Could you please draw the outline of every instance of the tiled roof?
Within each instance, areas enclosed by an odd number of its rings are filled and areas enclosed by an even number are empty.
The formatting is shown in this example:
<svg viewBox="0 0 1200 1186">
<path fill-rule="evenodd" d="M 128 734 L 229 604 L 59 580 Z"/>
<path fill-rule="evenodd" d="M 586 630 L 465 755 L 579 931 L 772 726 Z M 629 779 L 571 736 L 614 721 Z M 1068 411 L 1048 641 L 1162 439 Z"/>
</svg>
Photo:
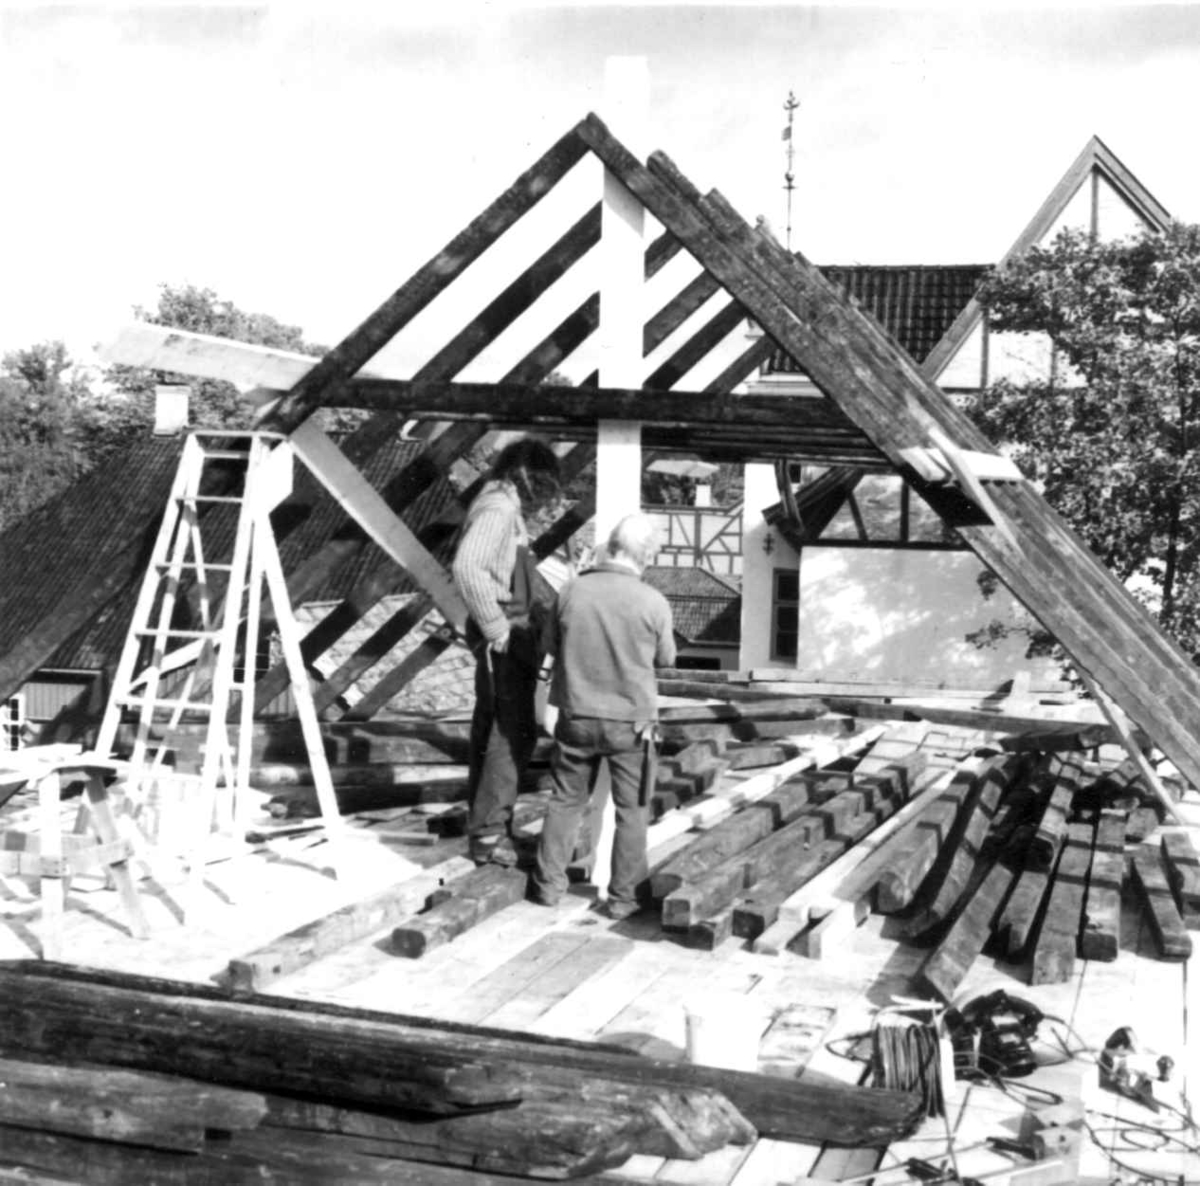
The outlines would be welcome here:
<svg viewBox="0 0 1200 1186">
<path fill-rule="evenodd" d="M 856 300 L 863 311 L 869 314 L 893 336 L 915 361 L 922 362 L 946 332 L 969 301 L 992 265 L 932 266 L 904 266 L 833 265 L 820 268 L 822 274 L 841 290 Z M 765 368 L 766 373 L 796 373 L 802 371 L 785 351 L 774 350 Z"/>
<path fill-rule="evenodd" d="M 109 563 L 134 539 L 140 539 L 148 561 L 182 448 L 183 437 L 149 437 L 140 439 L 104 467 L 89 474 L 0 536 L 0 655 L 9 651 L 39 623 L 48 607 L 103 576 Z M 128 630 L 144 564 L 139 566 L 137 579 L 58 649 L 46 667 L 89 670 L 115 663 Z M 285 572 L 347 525 L 346 515 L 303 466 L 296 463 L 291 514 L 302 520 L 280 543 Z M 361 577 L 391 565 L 375 544 L 369 544 L 355 560 L 331 575 L 310 597 L 314 600 L 341 600 Z M 379 490 L 423 449 L 423 443 L 393 440 L 379 450 L 362 471 Z M 444 479 L 427 487 L 402 517 L 416 532 L 436 518 L 455 495 Z M 205 522 L 203 533 L 208 561 L 219 561 L 232 543 L 234 519 L 232 514 Z M 444 560 L 448 559 L 452 538 L 434 550 Z M 399 591 L 413 587 L 406 581 Z"/>
<path fill-rule="evenodd" d="M 733 584 L 703 568 L 656 566 L 647 569 L 644 575 L 645 582 L 663 593 L 671 606 L 675 633 L 687 643 L 716 643 L 737 644 L 740 640 L 741 595 Z"/>
</svg>

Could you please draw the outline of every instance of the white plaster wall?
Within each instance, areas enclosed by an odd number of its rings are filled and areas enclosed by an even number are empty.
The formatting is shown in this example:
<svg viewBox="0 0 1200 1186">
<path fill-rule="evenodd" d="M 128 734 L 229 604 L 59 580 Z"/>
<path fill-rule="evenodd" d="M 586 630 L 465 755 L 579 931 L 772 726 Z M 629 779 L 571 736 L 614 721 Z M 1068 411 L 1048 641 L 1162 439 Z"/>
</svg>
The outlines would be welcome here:
<svg viewBox="0 0 1200 1186">
<path fill-rule="evenodd" d="M 1014 626 L 1034 626 L 1031 618 L 1002 585 L 986 602 L 976 582 L 982 566 L 973 553 L 806 547 L 800 563 L 800 638 L 797 668 L 803 679 L 876 679 L 991 690 L 1020 671 L 1035 665 L 1024 657 L 1027 637 L 1019 633 L 990 649 L 980 649 L 965 641 L 965 635 L 997 619 Z"/>
<path fill-rule="evenodd" d="M 765 464 L 747 464 L 744 469 L 741 647 L 738 665 L 740 669 L 775 665 L 770 658 L 770 627 L 772 607 L 773 570 L 777 568 L 794 568 L 799 563 L 797 554 L 780 535 L 763 521 L 762 511 L 780 500 L 773 467 Z M 769 534 L 772 539 L 772 549 L 769 555 L 763 546 Z"/>
<path fill-rule="evenodd" d="M 944 388 L 959 388 L 974 389 L 979 387 L 982 381 L 983 353 L 983 335 L 982 320 L 977 320 L 971 331 L 935 378 L 936 382 Z"/>
</svg>

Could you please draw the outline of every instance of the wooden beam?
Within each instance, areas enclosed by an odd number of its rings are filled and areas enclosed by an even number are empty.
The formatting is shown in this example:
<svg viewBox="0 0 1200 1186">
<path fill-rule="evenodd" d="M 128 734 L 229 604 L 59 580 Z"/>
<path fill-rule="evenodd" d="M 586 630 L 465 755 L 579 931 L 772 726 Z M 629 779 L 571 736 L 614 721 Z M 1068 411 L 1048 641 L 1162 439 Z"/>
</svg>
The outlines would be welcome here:
<svg viewBox="0 0 1200 1186">
<path fill-rule="evenodd" d="M 579 127 L 583 139 L 685 246 L 846 411 L 944 516 L 955 511 L 945 489 L 930 486 L 906 466 L 900 451 L 913 445 L 930 446 L 929 430 L 937 426 L 960 448 L 988 451 L 989 442 L 920 371 L 904 351 L 864 317 L 816 270 L 760 236 L 724 209 L 720 225 L 712 221 L 713 202 L 701 208 L 673 181 L 678 172 L 661 153 L 651 157 L 649 169 L 640 165 L 593 115 Z M 998 483 L 990 493 L 1002 518 L 1009 522 L 1021 544 L 1017 550 L 993 527 L 964 520 L 960 529 L 968 542 L 1068 651 L 1096 676 L 1113 697 L 1192 781 L 1200 785 L 1200 673 L 1059 517 L 1029 483 Z"/>
<path fill-rule="evenodd" d="M 590 425 L 599 420 L 635 418 L 675 427 L 722 426 L 752 426 L 795 433 L 805 430 L 836 430 L 848 441 L 865 442 L 869 439 L 830 400 L 788 400 L 775 396 L 609 387 L 549 387 L 535 383 L 477 383 L 361 377 L 348 382 L 343 406 L 400 413 L 406 418 L 468 419 Z"/>
<path fill-rule="evenodd" d="M 382 549 L 429 593 L 438 609 L 456 630 L 465 630 L 468 611 L 450 575 L 427 551 L 408 527 L 391 510 L 382 497 L 350 462 L 329 437 L 313 424 L 305 423 L 296 428 L 289 439 L 297 454 L 317 478 Z"/>
<path fill-rule="evenodd" d="M 585 147 L 576 128 L 569 131 L 468 226 L 325 357 L 271 409 L 267 426 L 288 432 L 299 426 L 317 407 L 335 403 L 339 387 L 373 357 L 404 326 L 539 201 L 583 158 Z"/>
</svg>

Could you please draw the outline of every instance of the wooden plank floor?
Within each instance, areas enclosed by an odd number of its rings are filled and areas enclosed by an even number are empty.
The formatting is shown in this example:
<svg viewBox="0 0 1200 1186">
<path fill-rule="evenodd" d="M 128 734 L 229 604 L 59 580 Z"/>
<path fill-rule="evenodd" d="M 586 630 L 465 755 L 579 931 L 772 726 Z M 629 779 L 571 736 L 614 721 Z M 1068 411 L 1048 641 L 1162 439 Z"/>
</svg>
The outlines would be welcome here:
<svg viewBox="0 0 1200 1186">
<path fill-rule="evenodd" d="M 415 961 L 392 955 L 385 929 L 271 985 L 270 993 L 554 1035 L 618 1042 L 662 1058 L 686 1058 L 685 1006 L 699 993 L 722 993 L 777 1018 L 781 1028 L 765 1035 L 759 1051 L 770 1073 L 803 1074 L 806 1068 L 861 1082 L 866 1065 L 841 1056 L 853 1036 L 868 1033 L 876 1010 L 914 992 L 913 980 L 926 952 L 893 939 L 888 920 L 874 914 L 818 962 L 794 954 L 758 955 L 734 938 L 710 952 L 689 949 L 662 931 L 652 916 L 613 922 L 597 914 L 589 887 L 580 886 L 551 910 L 524 902 L 511 905 L 449 944 Z M 1000 986 L 1037 1006 L 1065 1036 L 1071 1059 L 1049 1040 L 1037 1046 L 1041 1058 L 1065 1064 L 1040 1070 L 1029 1082 L 1061 1094 L 1082 1093 L 1096 1137 L 1081 1141 L 1077 1182 L 1108 1183 L 1123 1165 L 1166 1178 L 1200 1180 L 1200 1163 L 1185 1145 L 1197 1142 L 1173 1113 L 1154 1114 L 1099 1087 L 1094 1055 L 1115 1028 L 1131 1025 L 1143 1049 L 1172 1056 L 1176 1074 L 1163 1090 L 1177 1102 L 1200 1081 L 1195 1019 L 1200 1016 L 1200 989 L 1187 964 L 1155 959 L 1148 927 L 1126 906 L 1122 952 L 1113 964 L 1079 960 L 1068 983 L 1030 987 L 1027 970 L 980 956 L 959 991 L 960 1002 Z M 75 963 L 208 982 L 219 978 L 230 960 L 300 924 L 419 871 L 420 864 L 367 834 L 350 840 L 355 858 L 337 880 L 327 875 L 328 854 L 301 844 L 244 852 L 208 867 L 197 908 L 184 925 L 167 886 L 141 882 L 153 933 L 146 941 L 131 938 L 114 894 L 94 878 L 71 889 L 63 940 Z M 907 1156 L 942 1163 L 952 1140 L 961 1173 L 981 1175 L 1019 1166 L 1019 1159 L 988 1149 L 988 1136 L 1020 1136 L 1028 1121 L 1029 1100 L 984 1083 L 959 1083 L 949 1118 L 928 1120 L 912 1138 L 881 1155 L 864 1150 L 827 1150 L 764 1139 L 751 1147 L 727 1147 L 694 1163 L 635 1156 L 612 1180 L 698 1186 L 773 1186 L 806 1180 L 835 1181 L 900 1165 Z M 38 955 L 38 899 L 28 883 L 12 877 L 0 884 L 0 958 Z M 1152 1149 L 1131 1148 L 1131 1134 L 1156 1144 Z M 893 1173 L 880 1186 L 906 1179 Z"/>
</svg>

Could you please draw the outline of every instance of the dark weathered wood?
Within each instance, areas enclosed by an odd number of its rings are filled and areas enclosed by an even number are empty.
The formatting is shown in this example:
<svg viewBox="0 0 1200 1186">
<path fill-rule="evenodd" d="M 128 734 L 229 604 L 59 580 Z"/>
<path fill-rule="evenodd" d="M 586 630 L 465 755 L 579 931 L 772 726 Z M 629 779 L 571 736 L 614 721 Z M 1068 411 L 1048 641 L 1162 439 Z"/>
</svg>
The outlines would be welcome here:
<svg viewBox="0 0 1200 1186">
<path fill-rule="evenodd" d="M 968 900 L 963 905 L 947 932 L 923 963 L 919 975 L 919 982 L 945 1001 L 953 1000 L 960 984 L 987 940 L 991 924 L 1016 878 L 1016 870 L 1008 863 L 996 860 Z"/>
<path fill-rule="evenodd" d="M 1160 953 L 1165 960 L 1188 960 L 1192 950 L 1192 940 L 1187 932 L 1171 891 L 1159 846 L 1152 844 L 1139 844 L 1132 852 L 1130 860 L 1131 879 Z"/>
<path fill-rule="evenodd" d="M 662 902 L 662 921 L 664 927 L 684 930 L 732 903 L 738 893 L 800 855 L 828 834 L 829 822 L 827 816 L 814 812 L 804 812 L 791 823 L 722 861 L 691 882 L 680 886 L 665 896 Z M 863 802 L 861 792 L 847 791 L 831 800 L 830 804 L 838 803 L 838 811 L 849 811 Z"/>
<path fill-rule="evenodd" d="M 893 913 L 906 907 L 911 903 L 918 889 L 933 866 L 942 847 L 953 830 L 962 806 L 962 797 L 949 791 L 929 805 L 897 845 L 886 869 L 882 870 L 874 887 L 874 908 L 881 913 Z"/>
<path fill-rule="evenodd" d="M 808 807 L 820 804 L 847 786 L 847 776 L 806 772 L 790 780 L 758 801 L 749 804 L 699 835 L 651 876 L 651 893 L 655 899 L 663 899 L 683 885 L 699 880 L 712 869 L 798 818 Z"/>
<path fill-rule="evenodd" d="M 916 903 L 916 911 L 906 923 L 905 932 L 911 936 L 919 935 L 943 923 L 954 910 L 971 876 L 987 835 L 1003 797 L 1027 764 L 1023 757 L 1015 755 L 999 755 L 987 761 L 981 769 L 957 772 L 945 796 L 961 804 L 955 829 L 941 849 Z"/>
<path fill-rule="evenodd" d="M 1130 810 L 1126 819 L 1126 840 L 1130 843 L 1141 843 L 1157 830 L 1161 821 L 1157 809 L 1148 805 L 1143 805 Z"/>
<path fill-rule="evenodd" d="M 527 881 L 526 874 L 522 871 L 490 865 L 481 867 L 457 883 L 452 897 L 395 928 L 392 935 L 392 950 L 398 955 L 414 959 L 449 942 L 479 922 L 507 906 L 524 898 Z"/>
<path fill-rule="evenodd" d="M 746 313 L 736 301 L 730 301 L 704 324 L 646 379 L 645 387 L 650 390 L 665 390 L 670 388 L 744 322 Z"/>
<path fill-rule="evenodd" d="M 1119 948 L 1121 891 L 1125 870 L 1124 839 L 1125 813 L 1106 809 L 1099 813 L 1079 944 L 1079 954 L 1084 958 L 1109 962 L 1117 958 Z"/>
<path fill-rule="evenodd" d="M 730 746 L 727 750 L 726 756 L 730 770 L 752 769 L 775 766 L 797 756 L 801 752 L 798 745 L 785 743 L 760 742 L 762 743 L 740 743 Z"/>
<path fill-rule="evenodd" d="M 1020 873 L 1019 878 L 1009 897 L 1002 914 L 996 925 L 997 932 L 1003 941 L 1008 959 L 1015 961 L 1022 959 L 1026 952 L 1029 944 L 1036 934 L 1053 874 L 1053 869 L 1033 869 L 1026 866 Z"/>
<path fill-rule="evenodd" d="M 1062 983 L 1072 977 L 1081 934 L 1082 918 L 1095 836 L 1095 825 L 1088 823 L 1072 823 L 1067 825 L 1065 840 L 1058 863 L 1044 918 L 1033 953 L 1030 984 Z"/>
<path fill-rule="evenodd" d="M 564 136 L 463 231 L 427 263 L 367 319 L 331 351 L 272 409 L 267 426 L 290 432 L 320 405 L 335 403 L 342 384 L 371 359 L 409 321 L 540 200 L 582 158 L 584 147 L 575 128 Z"/>
<path fill-rule="evenodd" d="M 524 1100 L 515 1107 L 429 1121 L 334 1108 L 320 1102 L 271 1096 L 268 1126 L 281 1130 L 281 1140 L 289 1133 L 331 1133 L 348 1139 L 343 1146 L 379 1157 L 469 1166 L 484 1171 L 555 1180 L 582 1177 L 625 1161 L 633 1152 L 696 1159 L 702 1152 L 672 1116 L 661 1125 L 654 1111 L 664 1112 L 662 1093 L 613 1088 L 601 1083 L 561 1100 Z"/>
<path fill-rule="evenodd" d="M 210 1142 L 200 1154 L 181 1154 L 60 1134 L 0 1126 L 0 1165 L 35 1165 L 41 1173 L 52 1174 L 54 1183 L 85 1183 L 89 1186 L 129 1186 L 133 1183 L 151 1183 L 158 1186 L 260 1186 L 267 1181 L 299 1186 L 329 1186 L 334 1183 L 386 1183 L 390 1186 L 513 1186 L 511 1175 L 498 1176 L 466 1167 L 447 1166 L 378 1157 L 353 1151 L 338 1136 L 264 1130 L 236 1134 L 229 1142 Z"/>
<path fill-rule="evenodd" d="M 685 934 L 684 943 L 690 948 L 705 951 L 713 951 L 733 935 L 733 907 L 729 906 L 707 918 L 701 919 L 689 927 Z"/>
<path fill-rule="evenodd" d="M 643 356 L 647 356 L 673 332 L 677 329 L 711 297 L 719 291 L 720 284 L 707 273 L 701 272 L 686 284 L 674 297 L 646 322 L 643 332 Z"/>
<path fill-rule="evenodd" d="M 342 1041 L 361 1033 L 386 1034 L 377 1057 L 395 1056 L 394 1046 L 418 1052 L 433 1047 L 443 1060 L 463 1056 L 501 1065 L 523 1076 L 522 1099 L 535 1092 L 537 1085 L 558 1074 L 674 1089 L 713 1089 L 725 1095 L 741 1115 L 762 1135 L 814 1143 L 885 1144 L 911 1132 L 920 1119 L 920 1099 L 910 1093 L 854 1088 L 810 1070 L 803 1080 L 781 1080 L 749 1073 L 639 1057 L 622 1048 L 389 1014 L 320 1002 L 252 995 L 233 1004 L 225 992 L 204 986 L 36 961 L 16 961 L 0 965 L 0 1013 L 5 1008 L 9 981 L 27 985 L 32 996 L 63 984 L 86 997 L 102 989 L 143 993 L 188 1007 L 197 1001 L 237 1009 L 246 1018 L 256 1009 L 292 1015 L 303 1021 L 317 1020 L 321 1031 Z M 340 1095 L 332 1089 L 324 1095 L 326 1102 L 336 1102 Z M 170 1035 L 177 1046 L 182 1029 L 176 1024 Z M 363 1069 L 375 1064 L 374 1055 Z"/>
<path fill-rule="evenodd" d="M 1030 845 L 1026 860 L 1029 868 L 1043 871 L 1052 867 L 1065 840 L 1068 818 L 1076 792 L 1080 784 L 1081 766 L 1076 760 L 1052 759 L 1050 768 L 1055 780 L 1050 796 Z"/>
<path fill-rule="evenodd" d="M 196 1082 L 174 1076 L 92 1066 L 70 1067 L 0 1058 L 0 1125 L 45 1130 L 163 1149 L 197 1152 L 204 1147 L 207 1130 L 230 1131 L 255 1127 L 267 1113 L 267 1102 L 261 1094 Z M 0 1162 L 5 1154 L 0 1140 Z"/>
<path fill-rule="evenodd" d="M 778 697 L 773 699 L 740 703 L 702 703 L 662 706 L 659 712 L 660 721 L 664 727 L 685 722 L 748 720 L 759 721 L 802 721 L 806 722 L 823 716 L 827 710 L 822 700 L 806 697 Z"/>
<path fill-rule="evenodd" d="M 854 844 L 866 837 L 880 823 L 897 810 L 900 800 L 885 800 L 853 816 L 835 830 L 831 836 L 792 864 L 775 870 L 771 875 L 756 880 L 753 886 L 734 900 L 733 928 L 735 935 L 749 939 L 757 938 L 778 918 L 781 905 L 789 896 L 833 862 Z"/>
<path fill-rule="evenodd" d="M 445 884 L 448 876 L 461 872 L 460 862 L 453 859 L 369 897 L 349 904 L 329 914 L 305 924 L 240 957 L 230 960 L 226 983 L 237 992 L 257 991 L 346 945 L 409 917 L 422 908 L 432 892 Z"/>
<path fill-rule="evenodd" d="M 1161 844 L 1168 879 L 1185 923 L 1190 929 L 1200 926 L 1200 857 L 1186 832 L 1167 828 L 1161 835 Z"/>
<path fill-rule="evenodd" d="M 726 204 L 693 202 L 673 183 L 678 172 L 662 154 L 653 154 L 646 169 L 614 140 L 600 121 L 591 117 L 580 133 L 607 165 L 724 285 L 873 439 L 903 471 L 905 446 L 932 444 L 928 427 L 934 423 L 962 448 L 987 450 L 990 443 L 882 331 L 861 315 L 810 265 L 750 230 Z M 969 516 L 957 491 L 932 489 L 914 482 L 939 513 L 960 518 L 965 539 L 1068 650 L 1195 783 L 1200 779 L 1200 679 L 1188 657 L 1164 637 L 1147 614 L 1027 482 L 994 483 L 990 500 L 1011 530 L 996 530 L 981 513 Z"/>
<path fill-rule="evenodd" d="M 816 400 L 782 400 L 777 396 L 748 395 L 694 391 L 660 391 L 651 396 L 642 388 L 556 386 L 550 391 L 538 382 L 456 382 L 447 378 L 391 379 L 361 377 L 352 381 L 344 398 L 350 405 L 365 409 L 395 411 L 408 418 L 447 421 L 477 420 L 486 424 L 511 423 L 594 427 L 597 420 L 646 416 L 649 423 L 692 429 L 708 425 L 771 430 L 791 436 L 816 430 L 832 430 L 838 439 L 861 445 L 868 443 L 862 433 L 831 402 Z"/>
<path fill-rule="evenodd" d="M 435 1113 L 452 1113 L 464 1107 L 491 1106 L 515 1101 L 523 1091 L 517 1076 L 502 1066 L 451 1053 L 434 1039 L 412 1041 L 410 1032 L 371 1021 L 344 1020 L 334 1029 L 319 1015 L 209 997 L 189 997 L 10 970 L 0 967 L 0 1053 L 9 1058 L 54 1061 L 83 1061 L 131 1069 L 177 1073 L 200 1080 L 254 1089 L 264 1087 L 376 1107 L 404 1107 Z"/>
</svg>

